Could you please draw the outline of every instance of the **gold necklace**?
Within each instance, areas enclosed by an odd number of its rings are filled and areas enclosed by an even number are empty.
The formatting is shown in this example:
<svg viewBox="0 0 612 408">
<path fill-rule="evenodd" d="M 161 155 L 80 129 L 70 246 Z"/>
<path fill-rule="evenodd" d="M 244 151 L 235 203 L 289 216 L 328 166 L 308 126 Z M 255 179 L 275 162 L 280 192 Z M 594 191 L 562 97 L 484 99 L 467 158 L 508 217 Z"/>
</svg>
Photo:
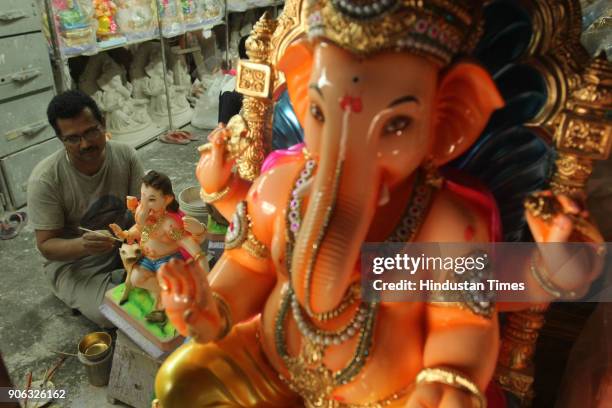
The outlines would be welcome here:
<svg viewBox="0 0 612 408">
<path fill-rule="evenodd" d="M 146 224 L 143 228 L 141 235 L 141 244 L 144 244 L 148 242 L 151 238 L 151 234 L 153 234 L 161 224 L 165 217 L 164 215 L 161 215 L 158 219 L 154 224 Z"/>
</svg>

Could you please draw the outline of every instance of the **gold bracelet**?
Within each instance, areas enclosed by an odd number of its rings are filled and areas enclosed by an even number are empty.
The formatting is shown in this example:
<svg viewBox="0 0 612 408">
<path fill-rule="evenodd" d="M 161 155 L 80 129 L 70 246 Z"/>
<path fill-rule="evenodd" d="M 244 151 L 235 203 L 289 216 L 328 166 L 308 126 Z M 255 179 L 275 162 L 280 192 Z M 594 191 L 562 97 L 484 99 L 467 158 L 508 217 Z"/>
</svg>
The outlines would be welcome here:
<svg viewBox="0 0 612 408">
<path fill-rule="evenodd" d="M 536 262 L 535 255 L 531 257 L 530 266 L 530 271 L 533 277 L 538 283 L 542 289 L 550 295 L 557 299 L 575 299 L 579 297 L 576 291 L 570 290 L 569 291 L 561 288 L 551 281 L 549 277 L 544 274 L 541 269 L 537 267 Z"/>
<path fill-rule="evenodd" d="M 212 296 L 215 300 L 217 302 L 218 310 L 224 322 L 223 328 L 222 329 L 215 340 L 215 341 L 219 341 L 228 335 L 233 325 L 231 317 L 231 311 L 229 306 L 225 300 L 217 293 L 213 291 Z"/>
<path fill-rule="evenodd" d="M 466 391 L 475 396 L 478 400 L 479 404 L 479 408 L 486 408 L 487 405 L 486 398 L 478 388 L 475 383 L 459 372 L 448 368 L 438 367 L 434 368 L 425 368 L 419 372 L 416 378 L 416 384 L 427 383 L 439 383 L 448 385 L 461 390 Z"/>
<path fill-rule="evenodd" d="M 207 193 L 202 187 L 200 190 L 200 196 L 203 202 L 210 204 L 217 201 L 221 200 L 223 198 L 229 193 L 231 184 L 230 184 L 220 191 L 212 193 Z"/>
</svg>

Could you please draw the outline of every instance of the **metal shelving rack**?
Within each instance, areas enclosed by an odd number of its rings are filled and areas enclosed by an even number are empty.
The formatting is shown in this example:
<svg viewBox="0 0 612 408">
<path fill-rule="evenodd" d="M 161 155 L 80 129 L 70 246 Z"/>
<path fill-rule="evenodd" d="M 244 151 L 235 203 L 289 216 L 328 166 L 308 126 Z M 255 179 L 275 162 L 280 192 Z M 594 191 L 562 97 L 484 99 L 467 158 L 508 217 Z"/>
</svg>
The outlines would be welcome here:
<svg viewBox="0 0 612 408">
<path fill-rule="evenodd" d="M 56 22 L 54 18 L 48 18 L 51 47 L 51 57 L 55 70 L 57 88 L 59 92 L 74 88 L 68 62 L 70 58 L 81 56 L 91 56 L 95 54 L 152 40 L 159 40 L 165 67 L 165 48 L 162 46 L 165 40 L 176 37 L 177 36 L 167 37 L 163 36 L 162 23 L 159 17 L 159 12 L 157 10 L 158 34 L 153 35 L 149 38 L 144 38 L 125 42 L 107 47 L 99 47 L 94 51 L 66 55 L 62 52 L 59 39 L 57 37 Z M 275 7 L 275 10 L 284 4 L 284 1 L 271 1 L 267 4 L 260 4 L 249 7 L 245 11 L 231 10 L 228 5 L 228 0 L 224 0 L 225 12 L 224 18 L 217 21 L 209 21 L 197 26 L 186 28 L 184 32 L 176 35 L 183 35 L 186 33 L 201 30 L 210 30 L 219 25 L 224 25 L 225 43 L 225 62 L 229 65 L 230 21 L 230 14 L 244 12 L 254 9 L 266 7 Z M 47 16 L 53 16 L 53 9 L 51 4 L 51 0 L 44 0 L 45 11 Z M 170 130 L 175 130 L 172 121 L 172 116 L 170 102 L 168 99 L 169 126 Z M 140 146 L 159 136 L 159 134 L 152 135 L 150 139 L 135 147 Z M 165 81 L 166 92 L 169 92 L 168 84 Z M 158 4 L 160 0 L 155 0 Z"/>
</svg>

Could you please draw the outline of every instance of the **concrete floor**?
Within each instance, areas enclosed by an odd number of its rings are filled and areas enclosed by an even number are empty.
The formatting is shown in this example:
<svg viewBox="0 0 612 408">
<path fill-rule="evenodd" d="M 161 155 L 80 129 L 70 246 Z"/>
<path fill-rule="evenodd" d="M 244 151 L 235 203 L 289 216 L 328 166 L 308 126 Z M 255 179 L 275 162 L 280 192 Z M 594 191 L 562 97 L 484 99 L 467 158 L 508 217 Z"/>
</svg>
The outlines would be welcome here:
<svg viewBox="0 0 612 408">
<path fill-rule="evenodd" d="M 27 225 L 19 236 L 11 240 L 0 242 L 0 261 L 3 282 L 0 286 L 0 350 L 13 382 L 19 388 L 23 387 L 27 373 L 32 372 L 35 380 L 43 377 L 45 370 L 53 366 L 62 353 L 75 354 L 78 340 L 84 335 L 98 328 L 82 316 L 73 316 L 70 309 L 52 295 L 43 278 L 41 266 L 43 259 L 35 247 L 34 231 Z M 170 175 L 176 195 L 184 188 L 197 184 L 194 172 L 199 155 L 196 149 L 202 142 L 197 141 L 186 145 L 169 145 L 155 141 L 137 150 L 146 170 L 153 169 Z M 56 388 L 66 390 L 66 399 L 55 402 L 50 406 L 57 407 L 101 408 L 114 406 L 106 401 L 106 387 L 99 388 L 89 385 L 84 369 L 75 356 L 69 356 L 53 378 Z M 204 141 L 207 131 L 194 131 Z"/>
</svg>

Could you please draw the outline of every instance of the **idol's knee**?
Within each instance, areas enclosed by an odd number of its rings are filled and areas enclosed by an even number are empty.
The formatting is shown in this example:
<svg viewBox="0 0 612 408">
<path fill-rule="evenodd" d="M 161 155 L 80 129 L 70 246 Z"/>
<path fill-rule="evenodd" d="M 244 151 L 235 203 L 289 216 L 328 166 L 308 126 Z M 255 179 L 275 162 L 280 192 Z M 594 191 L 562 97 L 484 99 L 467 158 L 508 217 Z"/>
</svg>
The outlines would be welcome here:
<svg viewBox="0 0 612 408">
<path fill-rule="evenodd" d="M 235 406 L 224 392 L 225 388 L 211 368 L 216 361 L 222 358 L 220 349 L 213 343 L 203 345 L 192 341 L 180 347 L 165 360 L 157 374 L 155 384 L 156 397 L 160 408 L 174 408 L 191 407 L 195 408 L 216 407 L 230 407 Z"/>
<path fill-rule="evenodd" d="M 146 284 L 149 279 L 154 278 L 154 273 L 146 269 L 139 266 L 135 266 L 132 271 L 130 275 L 130 279 L 131 283 L 134 287 L 142 288 Z"/>
</svg>

